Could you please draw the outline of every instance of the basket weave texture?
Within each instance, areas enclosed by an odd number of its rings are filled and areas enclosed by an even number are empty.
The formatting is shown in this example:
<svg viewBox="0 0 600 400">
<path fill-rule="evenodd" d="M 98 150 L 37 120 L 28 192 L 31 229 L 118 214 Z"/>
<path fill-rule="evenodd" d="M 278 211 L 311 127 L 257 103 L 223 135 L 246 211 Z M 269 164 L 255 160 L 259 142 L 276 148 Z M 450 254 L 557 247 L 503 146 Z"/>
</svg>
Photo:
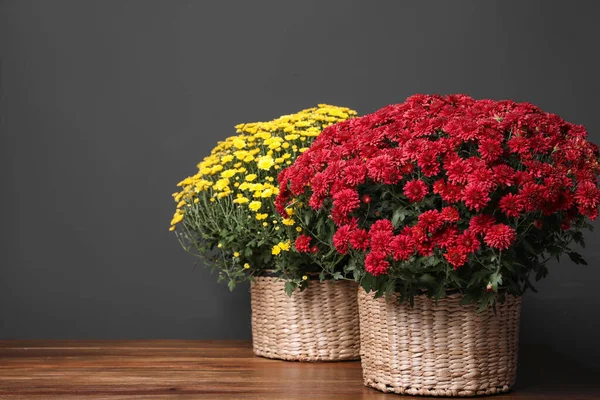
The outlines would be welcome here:
<svg viewBox="0 0 600 400">
<path fill-rule="evenodd" d="M 358 295 L 361 335 L 361 361 L 365 385 L 386 392 L 401 394 L 435 396 L 472 396 L 496 394 L 509 391 L 515 381 L 516 376 L 521 298 L 507 295 L 505 303 L 496 305 L 496 314 L 490 308 L 478 314 L 476 305 L 460 305 L 461 294 L 452 294 L 435 302 L 423 295 L 414 297 L 414 309 L 405 303 L 400 304 L 394 294 L 386 303 L 385 298 L 374 299 L 372 292 L 368 294 L 361 288 Z"/>
<path fill-rule="evenodd" d="M 278 359 L 300 361 L 335 361 L 359 359 L 360 338 L 357 300 L 358 284 L 348 281 L 326 282 L 312 281 L 304 291 L 295 291 L 291 297 L 284 292 L 284 281 L 273 277 L 255 277 L 251 284 L 252 330 L 254 353 L 259 356 Z"/>
</svg>

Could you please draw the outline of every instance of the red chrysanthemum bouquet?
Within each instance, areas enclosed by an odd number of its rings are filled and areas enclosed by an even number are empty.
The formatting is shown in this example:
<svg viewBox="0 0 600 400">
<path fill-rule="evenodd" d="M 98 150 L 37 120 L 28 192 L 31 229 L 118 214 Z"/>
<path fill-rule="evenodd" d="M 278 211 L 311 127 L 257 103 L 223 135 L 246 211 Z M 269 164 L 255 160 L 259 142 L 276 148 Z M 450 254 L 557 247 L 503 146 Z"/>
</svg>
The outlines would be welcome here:
<svg viewBox="0 0 600 400">
<path fill-rule="evenodd" d="M 510 101 L 475 100 L 465 95 L 437 96 L 415 95 L 402 104 L 390 105 L 370 115 L 342 122 L 327 128 L 307 151 L 279 175 L 280 191 L 276 203 L 281 213 L 292 203 L 305 230 L 295 241 L 296 250 L 329 260 L 331 251 L 347 256 L 346 272 L 351 272 L 367 291 L 375 290 L 378 294 L 398 292 L 402 299 L 411 299 L 422 292 L 438 299 L 451 289 L 465 294 L 465 301 L 477 302 L 483 307 L 494 302 L 497 292 L 519 295 L 532 286 L 529 276 L 539 279 L 547 275 L 546 262 L 565 253 L 576 263 L 586 263 L 570 246 L 572 242 L 583 245 L 582 228 L 591 228 L 587 220 L 597 218 L 600 201 L 598 147 L 587 141 L 585 128 L 565 121 L 530 104 Z"/>
</svg>

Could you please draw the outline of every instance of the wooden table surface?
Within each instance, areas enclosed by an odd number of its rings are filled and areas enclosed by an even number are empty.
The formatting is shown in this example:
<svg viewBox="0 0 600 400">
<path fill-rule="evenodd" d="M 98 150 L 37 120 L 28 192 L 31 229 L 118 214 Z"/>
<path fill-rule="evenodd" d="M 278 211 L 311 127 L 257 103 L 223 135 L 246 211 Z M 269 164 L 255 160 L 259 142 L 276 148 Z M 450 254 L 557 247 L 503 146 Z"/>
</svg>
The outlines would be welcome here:
<svg viewBox="0 0 600 400">
<path fill-rule="evenodd" d="M 131 399 L 337 399 L 394 399 L 402 396 L 384 394 L 363 386 L 359 362 L 322 363 L 305 363 L 271 360 L 253 356 L 250 341 L 151 341 L 0 341 L 0 399 L 99 399 L 120 400 Z M 523 348 L 520 354 L 518 382 L 512 393 L 491 397 L 495 399 L 569 399 L 600 399 L 600 375 L 598 370 L 585 370 L 557 355 L 541 349 Z"/>
</svg>

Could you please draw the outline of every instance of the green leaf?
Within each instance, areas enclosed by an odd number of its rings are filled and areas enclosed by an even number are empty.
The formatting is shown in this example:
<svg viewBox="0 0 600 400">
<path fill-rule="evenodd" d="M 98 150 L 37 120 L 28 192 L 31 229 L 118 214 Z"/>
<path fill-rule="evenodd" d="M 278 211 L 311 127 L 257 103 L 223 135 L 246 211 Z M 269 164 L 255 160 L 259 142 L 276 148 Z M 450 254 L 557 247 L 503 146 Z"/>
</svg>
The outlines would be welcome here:
<svg viewBox="0 0 600 400">
<path fill-rule="evenodd" d="M 492 285 L 493 291 L 496 292 L 498 291 L 498 286 L 502 285 L 502 276 L 500 272 L 494 272 L 490 277 L 490 282 Z"/>
<path fill-rule="evenodd" d="M 233 280 L 229 280 L 228 283 L 228 288 L 231 292 L 232 291 L 234 290 L 236 286 L 236 282 Z"/>
<path fill-rule="evenodd" d="M 356 270 L 356 262 L 354 258 L 351 258 L 347 265 L 346 264 L 345 270 L 346 272 L 350 272 Z"/>
<path fill-rule="evenodd" d="M 365 273 L 362 277 L 360 284 L 363 289 L 368 292 L 372 291 L 376 286 L 376 277 L 375 277 L 369 273 Z"/>
<path fill-rule="evenodd" d="M 443 284 L 441 286 L 440 284 L 435 293 L 434 298 L 436 302 L 441 298 L 442 298 L 445 296 L 446 290 Z"/>
<path fill-rule="evenodd" d="M 291 296 L 297 287 L 297 285 L 296 283 L 291 281 L 287 281 L 285 284 L 285 291 L 288 296 Z"/>
<path fill-rule="evenodd" d="M 480 301 L 479 306 L 477 311 L 478 313 L 484 311 L 486 308 L 494 303 L 494 299 L 495 293 L 493 292 L 488 292 L 484 295 L 483 295 Z"/>
<path fill-rule="evenodd" d="M 432 286 L 436 284 L 438 282 L 437 281 L 433 275 L 425 273 L 427 274 L 424 274 L 419 277 L 419 281 L 426 285 L 427 286 Z"/>
<path fill-rule="evenodd" d="M 573 251 L 571 251 L 567 253 L 570 259 L 576 264 L 588 265 L 587 261 L 578 253 Z"/>
<path fill-rule="evenodd" d="M 548 272 L 548 270 L 545 266 L 541 266 L 535 277 L 536 281 L 538 281 L 541 279 L 546 277 Z"/>
<path fill-rule="evenodd" d="M 527 252 L 533 255 L 536 255 L 537 257 L 538 252 L 536 251 L 528 240 L 523 240 L 522 242 L 524 247 Z"/>
<path fill-rule="evenodd" d="M 578 231 L 573 234 L 573 241 L 578 244 L 583 248 L 585 248 L 585 241 L 583 235 L 584 234 L 580 231 Z"/>
<path fill-rule="evenodd" d="M 306 213 L 303 218 L 303 222 L 306 227 L 310 226 L 310 214 L 308 213 Z"/>
<path fill-rule="evenodd" d="M 405 215 L 406 216 L 404 207 L 399 207 L 394 211 L 391 222 L 394 227 L 397 227 L 399 222 L 401 222 L 405 219 Z"/>
<path fill-rule="evenodd" d="M 473 302 L 474 299 L 472 295 L 469 294 L 465 294 L 461 300 L 461 304 L 463 305 L 467 305 Z"/>
</svg>

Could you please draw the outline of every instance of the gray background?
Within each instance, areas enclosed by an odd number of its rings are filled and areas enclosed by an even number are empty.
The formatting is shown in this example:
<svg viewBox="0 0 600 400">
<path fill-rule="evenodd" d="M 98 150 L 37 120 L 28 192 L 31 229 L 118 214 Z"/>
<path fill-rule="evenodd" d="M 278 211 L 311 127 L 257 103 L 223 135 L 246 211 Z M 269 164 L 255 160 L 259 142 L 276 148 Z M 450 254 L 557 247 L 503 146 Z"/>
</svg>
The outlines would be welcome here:
<svg viewBox="0 0 600 400">
<path fill-rule="evenodd" d="M 480 98 L 527 100 L 568 120 L 586 125 L 593 141 L 600 143 L 598 34 L 596 1 L 451 1 L 429 2 L 377 1 L 0 1 L 0 43 L 2 70 L 0 169 L 2 188 L 0 214 L 0 338 L 250 338 L 248 287 L 241 287 L 231 295 L 206 269 L 196 267 L 167 230 L 174 206 L 170 195 L 180 179 L 194 172 L 196 163 L 209 152 L 216 141 L 232 134 L 235 123 L 269 119 L 323 102 L 352 107 L 364 114 L 417 93 L 464 93 Z M 599 235 L 587 234 L 589 267 L 576 266 L 567 260 L 550 268 L 550 277 L 539 285 L 540 293 L 526 296 L 522 319 L 522 342 L 540 344 L 590 365 L 600 365 L 600 347 L 597 343 L 600 302 Z"/>
</svg>

